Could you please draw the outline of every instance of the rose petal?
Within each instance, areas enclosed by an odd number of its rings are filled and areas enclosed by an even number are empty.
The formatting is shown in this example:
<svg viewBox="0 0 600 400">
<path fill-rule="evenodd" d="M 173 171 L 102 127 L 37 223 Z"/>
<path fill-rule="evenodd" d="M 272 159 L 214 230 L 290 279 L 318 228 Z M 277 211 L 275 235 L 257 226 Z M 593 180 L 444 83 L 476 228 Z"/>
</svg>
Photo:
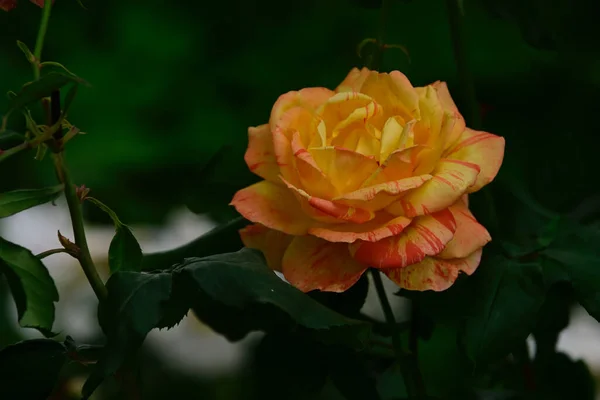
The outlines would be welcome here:
<svg viewBox="0 0 600 400">
<path fill-rule="evenodd" d="M 378 129 L 369 124 L 353 129 L 347 129 L 337 135 L 331 142 L 331 146 L 346 149 L 374 159 L 380 152 L 380 141 L 378 137 L 382 136 Z"/>
<path fill-rule="evenodd" d="M 420 187 L 408 193 L 397 201 L 386 208 L 387 211 L 395 215 L 403 215 L 411 218 L 420 215 L 424 215 L 447 208 L 458 200 L 476 180 L 479 173 L 479 167 L 475 164 L 457 160 L 445 159 L 441 159 L 433 173 L 433 178 L 428 181 Z"/>
<path fill-rule="evenodd" d="M 274 182 L 280 182 L 278 176 L 280 172 L 275 155 L 273 145 L 273 138 L 268 124 L 264 124 L 257 127 L 250 127 L 248 130 L 249 141 L 248 148 L 245 154 L 244 158 L 248 166 L 251 171 L 264 179 Z"/>
<path fill-rule="evenodd" d="M 371 72 L 368 68 L 364 67 L 360 70 L 356 67 L 351 70 L 347 76 L 342 82 L 336 89 L 336 92 L 359 92 L 364 82 Z"/>
<path fill-rule="evenodd" d="M 427 257 L 419 263 L 411 265 L 405 268 L 385 269 L 383 271 L 388 277 L 402 288 L 409 290 L 423 291 L 428 290 L 439 291 L 443 291 L 449 288 L 454 283 L 458 276 L 460 271 L 470 275 L 475 271 L 479 264 L 481 259 L 482 250 L 480 248 L 465 258 L 451 259 L 441 259 L 433 257 Z"/>
<path fill-rule="evenodd" d="M 356 242 L 350 245 L 350 251 L 354 258 L 360 262 L 378 268 L 401 268 L 421 261 L 427 256 L 437 255 L 442 251 L 447 243 L 451 240 L 456 229 L 456 223 L 451 212 L 446 209 L 433 214 L 417 218 L 399 235 L 391 237 L 375 242 Z"/>
<path fill-rule="evenodd" d="M 411 219 L 404 217 L 395 217 L 382 211 L 374 219 L 365 223 L 359 224 L 350 223 L 344 224 L 329 225 L 321 227 L 314 227 L 309 229 L 309 234 L 316 236 L 331 242 L 342 242 L 351 243 L 360 240 L 374 242 L 388 237 L 397 235 L 404 230 L 404 228 L 410 224 Z"/>
<path fill-rule="evenodd" d="M 448 243 L 443 251 L 435 257 L 446 259 L 459 258 L 466 257 L 478 249 L 484 246 L 491 241 L 491 237 L 485 227 L 478 223 L 463 201 L 460 200 L 449 208 L 455 219 L 457 226 L 453 239 Z"/>
<path fill-rule="evenodd" d="M 341 243 L 332 243 L 313 236 L 297 236 L 292 241 L 285 253 L 283 260 L 283 274 L 288 282 L 303 292 L 314 290 L 334 292 L 342 292 L 353 286 L 368 267 L 360 264 L 350 256 L 347 244 Z"/>
<path fill-rule="evenodd" d="M 316 87 L 312 88 L 306 88 L 299 91 L 291 91 L 280 96 L 273 106 L 270 118 L 271 131 L 274 131 L 283 114 L 292 108 L 296 107 L 300 107 L 308 110 L 314 112 L 315 109 L 327 101 L 327 99 L 335 93 L 328 89 L 320 87 Z"/>
<path fill-rule="evenodd" d="M 285 252 L 292 240 L 294 236 L 288 235 L 282 232 L 268 228 L 260 224 L 254 224 L 247 226 L 239 231 L 242 241 L 246 247 L 256 249 L 262 252 L 266 259 L 268 265 L 272 270 L 281 271 L 282 260 Z"/>
<path fill-rule="evenodd" d="M 379 159 L 382 163 L 386 161 L 390 154 L 396 151 L 411 147 L 414 145 L 414 136 L 413 129 L 415 122 L 411 121 L 403 125 L 401 123 L 401 119 L 397 117 L 392 117 L 387 120 L 383 128 L 381 135 L 381 150 Z"/>
<path fill-rule="evenodd" d="M 334 187 L 341 193 L 357 190 L 363 183 L 368 178 L 377 170 L 378 166 L 377 161 L 373 158 L 347 149 L 335 147 L 325 147 L 323 148 L 315 148 L 309 150 L 313 157 L 319 167 L 330 180 Z"/>
<path fill-rule="evenodd" d="M 472 193 L 477 191 L 494 179 L 498 172 L 503 160 L 505 143 L 504 138 L 487 132 L 472 130 L 467 127 L 460 137 L 457 144 L 444 155 L 449 159 L 464 161 L 478 165 L 480 168 L 480 172 L 474 185 L 469 188 L 467 192 Z"/>
<path fill-rule="evenodd" d="M 444 112 L 436 91 L 432 86 L 414 88 L 419 96 L 419 107 L 421 118 L 415 125 L 414 130 L 416 144 L 427 145 L 430 147 L 437 146 L 441 147 L 442 143 L 438 140 L 441 129 Z"/>
<path fill-rule="evenodd" d="M 415 175 L 415 170 L 419 161 L 421 152 L 429 150 L 427 146 L 416 145 L 404 149 L 395 151 L 390 154 L 384 164 L 384 167 L 382 172 L 382 176 L 378 177 L 377 181 L 387 181 L 404 179 Z"/>
<path fill-rule="evenodd" d="M 230 204 L 234 206 L 241 215 L 250 221 L 259 223 L 273 229 L 278 230 L 291 235 L 299 235 L 306 234 L 313 221 L 304 213 L 298 201 L 290 190 L 281 185 L 277 185 L 268 181 L 261 181 L 237 192 L 232 200 Z"/>
<path fill-rule="evenodd" d="M 375 114 L 377 106 L 370 97 L 364 94 L 356 92 L 346 92 L 342 93 L 337 93 L 332 96 L 316 110 L 319 117 L 325 124 L 327 132 L 333 133 L 334 129 L 340 122 L 345 120 L 356 111 L 361 110 L 368 115 L 365 109 L 370 109 L 371 115 Z M 356 115 L 351 119 L 345 123 L 347 124 L 361 120 L 360 116 Z"/>
<path fill-rule="evenodd" d="M 329 179 L 318 166 L 310 153 L 303 146 L 299 138 L 299 133 L 295 132 L 292 142 L 292 151 L 295 157 L 295 163 L 298 173 L 299 178 L 303 188 L 310 194 L 317 197 L 330 199 L 336 196 L 338 192 Z M 281 181 L 278 177 L 280 183 Z"/>
<path fill-rule="evenodd" d="M 295 193 L 297 198 L 307 206 L 302 208 L 306 213 L 316 220 L 324 222 L 337 223 L 351 222 L 356 223 L 363 223 L 371 220 L 375 217 L 375 213 L 363 209 L 352 207 L 337 203 L 324 199 L 312 196 L 305 191 L 291 184 L 281 177 L 282 180 L 287 186 L 291 190 Z M 326 217 L 324 220 L 320 217 Z"/>
<path fill-rule="evenodd" d="M 452 130 L 448 131 L 446 137 L 445 135 L 444 148 L 446 149 L 454 144 L 465 129 L 466 128 L 465 121 L 455 104 L 449 92 L 446 82 L 438 81 L 432 84 L 438 95 L 440 101 L 445 112 L 449 113 L 454 116 L 455 122 Z"/>
<path fill-rule="evenodd" d="M 408 191 L 419 187 L 432 178 L 432 175 L 421 175 L 393 181 L 385 182 L 353 191 L 333 199 L 335 202 L 372 211 L 377 211 L 386 207 L 398 199 L 401 194 Z"/>
<path fill-rule="evenodd" d="M 393 71 L 388 74 L 371 71 L 364 81 L 362 85 L 358 90 L 372 98 L 383 107 L 385 117 L 382 121 L 382 125 L 390 116 L 398 116 L 402 117 L 405 123 L 413 119 L 420 120 L 419 101 L 419 97 L 417 93 L 406 76 L 398 71 Z"/>
</svg>

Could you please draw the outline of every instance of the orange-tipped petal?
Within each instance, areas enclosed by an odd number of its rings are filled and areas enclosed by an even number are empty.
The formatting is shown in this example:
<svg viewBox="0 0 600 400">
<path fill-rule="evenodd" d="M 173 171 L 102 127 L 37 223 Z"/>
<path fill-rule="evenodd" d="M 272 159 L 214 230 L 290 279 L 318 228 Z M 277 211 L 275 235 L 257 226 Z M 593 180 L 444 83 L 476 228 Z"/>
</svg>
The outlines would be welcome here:
<svg viewBox="0 0 600 400">
<path fill-rule="evenodd" d="M 291 139 L 280 129 L 276 129 L 273 133 L 273 143 L 276 160 L 277 165 L 281 174 L 285 179 L 287 181 L 297 186 L 301 186 L 294 160 L 291 144 Z"/>
<path fill-rule="evenodd" d="M 321 227 L 314 227 L 309 229 L 309 234 L 316 236 L 331 242 L 339 242 L 352 243 L 359 240 L 375 242 L 388 237 L 400 234 L 410 223 L 411 219 L 404 217 L 395 217 L 382 211 L 373 220 L 360 224 L 349 223 L 343 224 L 328 225 Z"/>
<path fill-rule="evenodd" d="M 268 124 L 264 124 L 257 127 L 250 127 L 248 130 L 249 141 L 248 148 L 245 154 L 244 158 L 248 166 L 251 171 L 264 179 L 274 182 L 280 182 L 278 177 L 279 173 L 279 169 L 274 152 L 273 143 L 273 138 Z"/>
<path fill-rule="evenodd" d="M 283 260 L 283 274 L 288 282 L 303 292 L 314 290 L 334 292 L 343 292 L 355 284 L 368 267 L 356 261 L 350 256 L 347 243 L 332 243 L 313 236 L 297 236 L 293 240 L 285 253 Z"/>
<path fill-rule="evenodd" d="M 401 268 L 422 261 L 425 257 L 439 254 L 444 248 L 447 243 L 451 240 L 456 229 L 456 223 L 451 212 L 447 209 L 429 215 L 416 218 L 400 235 L 386 238 L 377 242 L 356 242 L 350 245 L 350 250 L 354 258 L 360 262 L 378 268 Z"/>
<path fill-rule="evenodd" d="M 278 99 L 275 103 L 272 109 L 270 119 L 271 130 L 274 131 L 284 113 L 295 107 L 303 108 L 311 112 L 313 112 L 321 105 L 326 102 L 328 98 L 332 96 L 335 93 L 326 88 L 318 87 L 313 88 L 306 88 L 299 91 L 292 91 L 282 95 Z"/>
<path fill-rule="evenodd" d="M 446 259 L 461 258 L 466 257 L 485 245 L 491 241 L 491 237 L 485 227 L 478 223 L 473 215 L 463 201 L 460 200 L 449 208 L 455 219 L 457 226 L 453 239 L 448 243 L 443 251 L 435 257 Z"/>
<path fill-rule="evenodd" d="M 377 161 L 373 158 L 347 149 L 335 147 L 323 147 L 309 150 L 320 169 L 328 176 L 334 187 L 341 193 L 352 191 L 359 189 L 363 183 L 368 178 L 377 170 L 378 166 Z"/>
<path fill-rule="evenodd" d="M 310 195 L 306 191 L 291 184 L 281 177 L 282 181 L 286 184 L 289 189 L 296 194 L 296 198 L 307 206 L 302 208 L 309 215 L 316 220 L 324 222 L 337 223 L 351 222 L 360 224 L 371 220 L 375 217 L 374 213 L 367 210 L 348 206 Z"/>
<path fill-rule="evenodd" d="M 420 158 L 420 154 L 424 151 L 430 151 L 428 147 L 419 145 L 415 145 L 404 149 L 395 151 L 390 154 L 384 164 L 384 168 L 381 176 L 377 178 L 378 183 L 381 179 L 384 181 L 398 180 L 410 177 L 415 175 L 415 170 L 418 164 Z"/>
<path fill-rule="evenodd" d="M 268 265 L 272 270 L 281 271 L 282 260 L 285 252 L 294 237 L 282 232 L 268 228 L 260 224 L 252 224 L 240 230 L 240 234 L 242 241 L 246 247 L 256 249 L 262 252 L 266 259 Z"/>
<path fill-rule="evenodd" d="M 446 153 L 445 157 L 449 159 L 454 159 L 475 164 L 480 167 L 480 172 L 474 185 L 468 189 L 468 193 L 476 192 L 495 178 L 503 161 L 505 142 L 504 138 L 487 132 L 471 130 L 467 127 L 460 137 L 457 144 Z"/>
<path fill-rule="evenodd" d="M 398 180 L 385 182 L 353 191 L 332 199 L 336 202 L 350 206 L 362 208 L 366 210 L 375 211 L 381 210 L 397 200 L 400 195 L 408 191 L 419 187 L 432 178 L 432 175 L 419 175 Z"/>
<path fill-rule="evenodd" d="M 420 215 L 424 215 L 444 209 L 455 203 L 475 182 L 479 173 L 479 166 L 475 164 L 458 160 L 448 159 L 441 159 L 433 173 L 433 178 L 428 181 L 420 187 L 408 193 L 397 201 L 386 208 L 387 211 L 395 215 L 403 215 L 409 217 L 414 217 Z"/>
<path fill-rule="evenodd" d="M 312 223 L 309 217 L 304 214 L 298 201 L 290 190 L 281 185 L 277 185 L 268 181 L 261 181 L 237 192 L 232 200 L 230 204 L 234 206 L 241 215 L 250 221 L 259 223 L 273 229 L 278 230 L 291 235 L 299 235 L 306 234 Z"/>
<path fill-rule="evenodd" d="M 430 290 L 437 291 L 443 291 L 449 288 L 455 281 L 461 271 L 469 275 L 473 273 L 479 265 L 481 258 L 482 250 L 480 248 L 465 258 L 451 259 L 441 259 L 433 257 L 427 257 L 419 263 L 411 265 L 405 268 L 387 269 L 383 271 L 388 277 L 402 288 L 409 290 L 422 291 Z"/>
</svg>

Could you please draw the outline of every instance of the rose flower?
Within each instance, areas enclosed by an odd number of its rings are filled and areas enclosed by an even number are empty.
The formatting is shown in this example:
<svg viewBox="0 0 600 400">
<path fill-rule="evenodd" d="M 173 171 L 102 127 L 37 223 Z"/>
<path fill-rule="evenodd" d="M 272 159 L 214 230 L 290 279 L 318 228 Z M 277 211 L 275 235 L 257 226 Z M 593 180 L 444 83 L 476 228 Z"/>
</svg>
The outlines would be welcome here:
<svg viewBox="0 0 600 400">
<path fill-rule="evenodd" d="M 264 180 L 237 192 L 231 203 L 243 217 L 255 223 L 239 231 L 245 246 L 262 251 L 270 268 L 282 272 L 288 282 L 302 291 L 318 290 L 341 292 L 352 286 L 369 267 L 377 268 L 403 289 L 444 291 L 453 284 L 460 272 L 471 275 L 480 263 L 483 246 L 491 240 L 489 233 L 468 210 L 468 193 L 476 192 L 495 178 L 503 159 L 505 139 L 490 133 L 468 129 L 444 82 L 439 82 L 423 87 L 414 87 L 401 72 L 379 73 L 365 68 L 352 70 L 335 91 L 324 88 L 308 88 L 283 94 L 274 104 L 268 124 L 249 128 L 249 145 L 244 159 L 250 169 Z"/>
</svg>

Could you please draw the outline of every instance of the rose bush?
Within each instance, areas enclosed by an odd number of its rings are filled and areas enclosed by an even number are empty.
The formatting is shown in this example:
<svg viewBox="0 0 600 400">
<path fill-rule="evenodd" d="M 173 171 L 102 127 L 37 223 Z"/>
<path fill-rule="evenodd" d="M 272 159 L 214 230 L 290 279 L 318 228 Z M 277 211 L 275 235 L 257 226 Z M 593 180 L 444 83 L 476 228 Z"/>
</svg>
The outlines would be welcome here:
<svg viewBox="0 0 600 400">
<path fill-rule="evenodd" d="M 468 209 L 468 193 L 476 192 L 494 179 L 502 163 L 505 139 L 490 133 L 468 129 L 444 82 L 439 82 L 423 87 L 414 87 L 401 72 L 379 73 L 365 68 L 352 70 L 335 91 L 324 88 L 308 88 L 283 94 L 275 103 L 268 124 L 249 128 L 249 145 L 244 158 L 250 169 L 265 180 L 238 191 L 230 203 L 247 219 L 256 223 L 240 231 L 245 246 L 262 250 L 270 267 L 281 272 L 291 284 L 303 291 L 318 290 L 340 292 L 352 286 L 369 267 L 378 268 L 401 287 L 412 290 L 445 290 L 453 284 L 460 272 L 472 274 L 479 264 L 483 246 L 492 239 L 486 229 L 478 223 Z"/>
</svg>

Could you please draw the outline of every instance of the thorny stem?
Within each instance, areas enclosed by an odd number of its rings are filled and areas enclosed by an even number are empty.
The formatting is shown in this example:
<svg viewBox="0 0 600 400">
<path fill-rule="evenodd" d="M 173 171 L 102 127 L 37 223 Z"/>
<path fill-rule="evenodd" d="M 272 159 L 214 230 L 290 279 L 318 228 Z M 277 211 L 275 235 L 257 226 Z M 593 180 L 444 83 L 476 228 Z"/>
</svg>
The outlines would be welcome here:
<svg viewBox="0 0 600 400">
<path fill-rule="evenodd" d="M 87 278 L 99 301 L 102 302 L 107 298 L 107 290 L 95 267 L 88 245 L 85 231 L 81 204 L 76 192 L 75 186 L 71 179 L 68 169 L 65 163 L 63 152 L 58 152 L 53 155 L 55 168 L 59 181 L 64 184 L 64 191 L 70 214 L 75 239 L 75 243 L 79 248 L 78 260 Z M 34 70 L 34 76 L 36 80 L 40 78 L 39 66 L 52 5 L 52 0 L 45 0 L 42 16 L 38 33 L 34 53 L 35 59 Z M 50 121 L 49 119 L 48 126 L 53 126 L 60 118 L 60 97 L 58 93 L 53 93 L 52 98 Z"/>
</svg>

